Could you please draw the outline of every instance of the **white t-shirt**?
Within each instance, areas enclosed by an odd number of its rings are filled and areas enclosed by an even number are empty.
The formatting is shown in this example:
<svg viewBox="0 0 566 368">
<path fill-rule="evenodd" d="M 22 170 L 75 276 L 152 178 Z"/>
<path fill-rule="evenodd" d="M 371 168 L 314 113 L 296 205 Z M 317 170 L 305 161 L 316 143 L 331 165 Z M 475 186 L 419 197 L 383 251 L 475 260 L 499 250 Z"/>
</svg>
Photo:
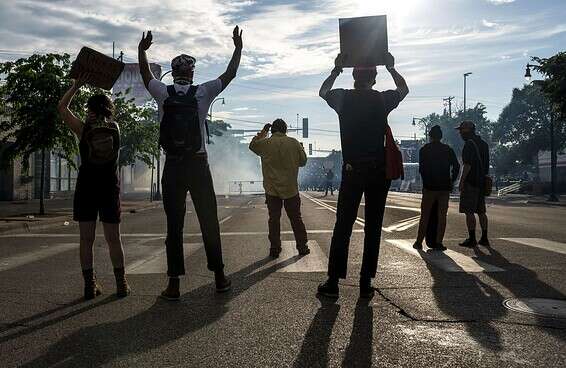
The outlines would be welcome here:
<svg viewBox="0 0 566 368">
<path fill-rule="evenodd" d="M 197 101 L 199 118 L 202 135 L 202 143 L 201 148 L 198 152 L 202 153 L 206 151 L 206 128 L 205 123 L 210 105 L 214 99 L 222 90 L 222 83 L 220 79 L 217 79 L 198 85 L 195 95 Z M 148 87 L 148 91 L 158 104 L 159 121 L 161 121 L 163 114 L 163 102 L 169 97 L 166 84 L 156 79 L 152 79 L 149 83 Z M 191 85 L 186 85 L 174 84 L 176 92 L 181 92 L 186 93 Z"/>
</svg>

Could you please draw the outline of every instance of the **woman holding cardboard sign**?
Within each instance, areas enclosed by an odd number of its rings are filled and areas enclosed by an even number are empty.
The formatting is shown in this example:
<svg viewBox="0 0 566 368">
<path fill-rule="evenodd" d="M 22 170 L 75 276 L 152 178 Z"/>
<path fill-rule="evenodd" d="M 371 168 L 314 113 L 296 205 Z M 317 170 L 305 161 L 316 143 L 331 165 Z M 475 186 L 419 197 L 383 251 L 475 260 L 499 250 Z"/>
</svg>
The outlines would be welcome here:
<svg viewBox="0 0 566 368">
<path fill-rule="evenodd" d="M 79 146 L 81 161 L 76 184 L 73 209 L 74 215 L 74 220 L 79 222 L 80 234 L 80 260 L 85 283 L 84 292 L 85 299 L 92 299 L 101 294 L 101 290 L 93 270 L 93 246 L 95 238 L 96 221 L 98 216 L 103 224 L 105 238 L 108 244 L 116 280 L 117 297 L 125 297 L 131 292 L 125 276 L 124 265 L 124 254 L 120 234 L 120 184 L 118 174 L 118 162 L 120 142 L 120 137 L 118 125 L 112 121 L 113 113 L 113 104 L 109 97 L 103 94 L 97 94 L 90 97 L 87 102 L 87 116 L 84 122 L 69 110 L 69 106 L 75 94 L 89 79 L 89 75 L 81 73 L 59 102 L 58 109 L 63 120 L 80 140 Z"/>
</svg>

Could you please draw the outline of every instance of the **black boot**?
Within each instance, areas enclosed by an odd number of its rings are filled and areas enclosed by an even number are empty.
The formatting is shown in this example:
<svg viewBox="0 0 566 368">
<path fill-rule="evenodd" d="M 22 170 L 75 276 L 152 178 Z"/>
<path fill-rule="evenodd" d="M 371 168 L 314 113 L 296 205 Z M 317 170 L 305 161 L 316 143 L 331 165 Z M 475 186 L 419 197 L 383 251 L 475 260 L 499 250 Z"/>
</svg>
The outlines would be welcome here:
<svg viewBox="0 0 566 368">
<path fill-rule="evenodd" d="M 339 294 L 338 279 L 330 278 L 326 281 L 326 282 L 319 285 L 318 288 L 318 294 L 327 297 L 334 298 L 338 298 Z"/>
<path fill-rule="evenodd" d="M 480 240 L 478 243 L 481 245 L 488 247 L 490 247 L 490 243 L 488 239 L 487 232 L 487 230 L 482 230 L 482 235 Z"/>
<path fill-rule="evenodd" d="M 231 282 L 225 275 L 223 271 L 218 271 L 214 273 L 216 274 L 215 275 L 216 291 L 219 293 L 228 292 L 231 288 Z"/>
<path fill-rule="evenodd" d="M 128 296 L 131 292 L 131 290 L 125 276 L 125 271 L 123 267 L 119 268 L 114 268 L 114 272 L 116 283 L 116 293 L 117 297 L 121 297 L 120 298 Z"/>
<path fill-rule="evenodd" d="M 359 286 L 360 288 L 360 298 L 367 299 L 371 299 L 374 297 L 375 291 L 371 284 L 371 278 L 362 278 L 361 277 Z"/>
<path fill-rule="evenodd" d="M 93 269 L 82 270 L 84 281 L 84 296 L 85 300 L 90 300 L 102 294 L 102 291 L 96 280 L 96 278 Z"/>
<path fill-rule="evenodd" d="M 168 300 L 173 301 L 179 300 L 180 296 L 180 288 L 179 286 L 180 282 L 178 277 L 169 277 L 168 285 L 166 289 L 161 293 L 161 298 Z"/>
</svg>

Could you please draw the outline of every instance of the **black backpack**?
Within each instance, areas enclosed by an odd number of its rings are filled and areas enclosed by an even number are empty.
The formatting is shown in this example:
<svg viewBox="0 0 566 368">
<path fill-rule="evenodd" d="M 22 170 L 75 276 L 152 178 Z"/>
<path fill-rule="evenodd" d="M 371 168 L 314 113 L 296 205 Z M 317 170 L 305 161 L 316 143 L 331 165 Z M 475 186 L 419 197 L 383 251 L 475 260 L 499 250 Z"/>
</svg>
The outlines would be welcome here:
<svg viewBox="0 0 566 368">
<path fill-rule="evenodd" d="M 174 155 L 193 154 L 199 151 L 202 145 L 202 135 L 199 117 L 197 100 L 195 96 L 197 86 L 190 86 L 186 94 L 176 91 L 173 85 L 167 86 L 168 97 L 163 104 L 163 115 L 160 126 L 160 134 L 159 143 L 166 153 Z"/>
<path fill-rule="evenodd" d="M 88 155 L 85 160 L 95 165 L 104 165 L 117 162 L 120 148 L 120 136 L 118 126 L 114 123 L 106 123 L 104 124 L 95 124 L 86 131 L 84 138 L 88 148 Z"/>
</svg>

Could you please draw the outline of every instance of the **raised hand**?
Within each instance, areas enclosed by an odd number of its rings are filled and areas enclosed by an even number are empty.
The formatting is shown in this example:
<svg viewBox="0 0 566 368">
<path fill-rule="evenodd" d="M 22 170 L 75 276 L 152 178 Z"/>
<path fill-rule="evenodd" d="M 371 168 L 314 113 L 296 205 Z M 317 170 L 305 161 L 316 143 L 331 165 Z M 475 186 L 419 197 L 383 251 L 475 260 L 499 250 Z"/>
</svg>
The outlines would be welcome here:
<svg viewBox="0 0 566 368">
<path fill-rule="evenodd" d="M 239 29 L 239 26 L 235 26 L 234 30 L 233 31 L 233 40 L 234 44 L 237 49 L 242 49 L 243 47 L 242 34 L 243 32 L 244 31 Z"/>
<path fill-rule="evenodd" d="M 152 35 L 151 31 L 148 31 L 146 36 L 145 32 L 143 33 L 142 34 L 142 38 L 139 43 L 138 48 L 140 50 L 141 50 L 145 51 L 149 49 L 152 43 Z"/>
</svg>

